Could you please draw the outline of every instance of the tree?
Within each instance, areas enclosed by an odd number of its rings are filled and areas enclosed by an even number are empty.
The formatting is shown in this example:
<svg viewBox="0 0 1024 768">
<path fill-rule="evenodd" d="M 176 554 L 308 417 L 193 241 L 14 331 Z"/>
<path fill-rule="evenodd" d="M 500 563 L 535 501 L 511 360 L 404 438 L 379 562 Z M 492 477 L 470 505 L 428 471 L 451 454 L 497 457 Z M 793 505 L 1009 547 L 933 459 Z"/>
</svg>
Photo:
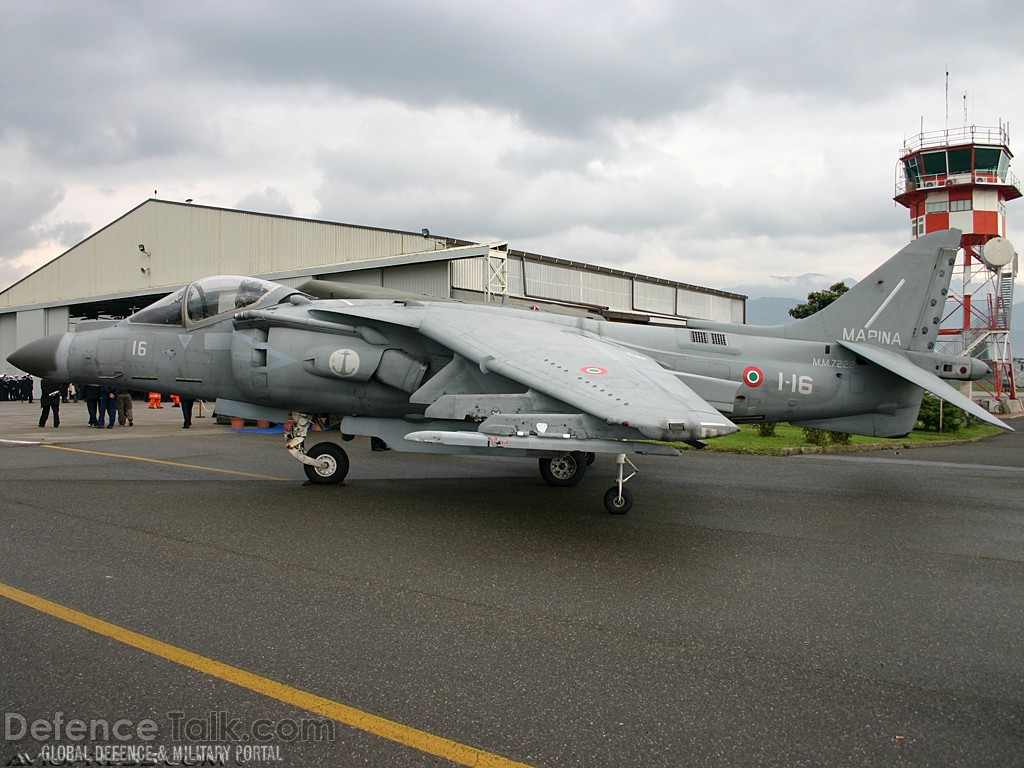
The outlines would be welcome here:
<svg viewBox="0 0 1024 768">
<path fill-rule="evenodd" d="M 940 432 L 956 432 L 962 427 L 973 425 L 976 421 L 975 417 L 952 404 L 944 403 L 938 398 L 930 394 L 926 394 L 923 398 L 919 412 L 918 421 L 924 429 Z"/>
<path fill-rule="evenodd" d="M 837 282 L 826 290 L 809 292 L 807 303 L 799 304 L 788 311 L 791 316 L 798 319 L 807 317 L 821 310 L 833 302 L 849 290 L 845 282 Z"/>
</svg>

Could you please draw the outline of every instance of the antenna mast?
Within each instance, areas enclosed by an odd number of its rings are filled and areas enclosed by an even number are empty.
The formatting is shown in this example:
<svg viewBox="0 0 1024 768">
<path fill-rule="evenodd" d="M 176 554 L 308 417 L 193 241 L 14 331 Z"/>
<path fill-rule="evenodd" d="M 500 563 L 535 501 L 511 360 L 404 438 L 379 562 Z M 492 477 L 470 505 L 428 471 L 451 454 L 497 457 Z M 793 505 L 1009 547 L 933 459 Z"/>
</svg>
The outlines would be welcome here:
<svg viewBox="0 0 1024 768">
<path fill-rule="evenodd" d="M 949 110 L 949 77 L 948 62 L 945 66 L 945 128 L 948 129 Z"/>
</svg>

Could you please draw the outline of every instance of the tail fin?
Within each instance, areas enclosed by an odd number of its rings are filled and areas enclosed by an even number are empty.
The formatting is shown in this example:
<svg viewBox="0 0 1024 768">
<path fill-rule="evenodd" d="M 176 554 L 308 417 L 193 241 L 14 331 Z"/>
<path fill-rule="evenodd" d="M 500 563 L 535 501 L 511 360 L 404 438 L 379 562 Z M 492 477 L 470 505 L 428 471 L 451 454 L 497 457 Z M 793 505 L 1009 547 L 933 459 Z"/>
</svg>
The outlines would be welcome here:
<svg viewBox="0 0 1024 768">
<path fill-rule="evenodd" d="M 785 337 L 796 339 L 852 342 L 913 351 L 929 351 L 934 348 L 961 235 L 961 230 L 951 229 L 924 236 L 910 243 L 837 300 L 812 316 L 784 325 Z"/>
</svg>

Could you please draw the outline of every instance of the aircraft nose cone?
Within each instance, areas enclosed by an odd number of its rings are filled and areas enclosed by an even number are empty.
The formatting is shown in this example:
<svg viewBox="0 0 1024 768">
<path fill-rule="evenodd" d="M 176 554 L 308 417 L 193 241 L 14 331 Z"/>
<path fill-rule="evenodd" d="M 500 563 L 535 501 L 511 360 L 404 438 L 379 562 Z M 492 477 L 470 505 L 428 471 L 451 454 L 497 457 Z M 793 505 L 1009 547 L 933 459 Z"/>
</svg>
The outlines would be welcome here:
<svg viewBox="0 0 1024 768">
<path fill-rule="evenodd" d="M 57 334 L 33 341 L 21 347 L 7 357 L 8 362 L 15 367 L 25 372 L 41 378 L 53 376 L 59 373 L 60 367 L 57 360 L 57 350 L 65 334 Z"/>
</svg>

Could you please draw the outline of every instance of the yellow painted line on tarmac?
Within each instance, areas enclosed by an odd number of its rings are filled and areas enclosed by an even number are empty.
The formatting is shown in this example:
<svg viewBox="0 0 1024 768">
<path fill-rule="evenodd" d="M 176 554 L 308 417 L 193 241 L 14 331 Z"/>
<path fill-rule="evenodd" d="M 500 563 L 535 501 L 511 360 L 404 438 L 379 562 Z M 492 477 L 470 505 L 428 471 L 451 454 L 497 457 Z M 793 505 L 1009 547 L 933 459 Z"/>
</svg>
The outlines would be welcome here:
<svg viewBox="0 0 1024 768">
<path fill-rule="evenodd" d="M 0 595 L 25 606 L 181 665 L 282 702 L 332 719 L 340 723 L 461 765 L 477 768 L 531 768 L 524 764 L 366 712 L 217 661 L 124 628 L 0 582 Z"/>
<path fill-rule="evenodd" d="M 199 470 L 270 480 L 291 482 L 293 478 L 285 478 L 225 469 L 207 467 L 196 465 L 149 458 L 74 448 L 55 445 L 42 445 L 41 447 L 55 450 L 59 450 L 138 461 Z"/>
</svg>

